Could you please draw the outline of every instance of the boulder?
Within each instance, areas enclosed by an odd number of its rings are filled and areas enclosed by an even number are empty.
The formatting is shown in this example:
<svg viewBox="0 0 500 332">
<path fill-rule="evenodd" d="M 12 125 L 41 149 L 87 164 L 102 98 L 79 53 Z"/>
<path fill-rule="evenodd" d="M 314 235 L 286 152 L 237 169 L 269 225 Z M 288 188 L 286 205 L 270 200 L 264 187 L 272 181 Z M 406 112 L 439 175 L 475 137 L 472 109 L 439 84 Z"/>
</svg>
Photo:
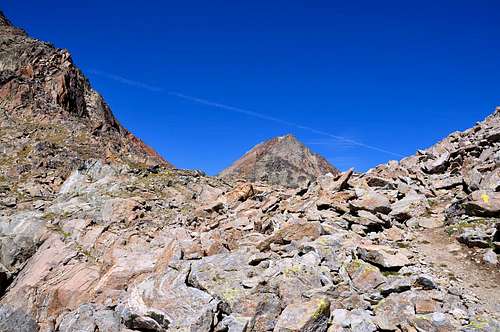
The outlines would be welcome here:
<svg viewBox="0 0 500 332">
<path fill-rule="evenodd" d="M 387 246 L 377 245 L 362 245 L 358 247 L 357 252 L 360 258 L 363 260 L 388 269 L 398 268 L 411 264 L 408 258 L 397 250 Z"/>
<path fill-rule="evenodd" d="M 414 305 L 408 295 L 408 291 L 403 293 L 393 293 L 383 300 L 375 307 L 374 312 L 375 316 L 374 321 L 377 326 L 382 330 L 394 331 L 398 330 L 398 326 L 405 325 L 409 323 L 415 316 Z"/>
<path fill-rule="evenodd" d="M 442 227 L 444 224 L 443 220 L 437 217 L 420 217 L 418 218 L 417 218 L 419 226 L 425 228 L 430 229 Z"/>
<path fill-rule="evenodd" d="M 257 244 L 257 248 L 261 251 L 268 250 L 272 243 L 283 244 L 289 243 L 292 241 L 296 241 L 304 239 L 314 240 L 320 236 L 322 232 L 322 228 L 319 222 L 312 222 L 301 220 L 296 220 L 287 223 L 280 229 L 275 233 L 264 240 Z"/>
<path fill-rule="evenodd" d="M 252 184 L 246 183 L 240 185 L 231 191 L 225 194 L 225 197 L 227 201 L 227 203 L 232 204 L 236 202 L 244 202 L 255 194 L 254 188 L 253 188 Z"/>
<path fill-rule="evenodd" d="M 36 322 L 33 317 L 32 317 L 20 308 L 18 309 L 5 305 L 0 305 L 0 332 L 11 332 L 15 331 L 20 332 L 38 332 L 38 326 Z"/>
<path fill-rule="evenodd" d="M 321 298 L 317 298 L 306 302 L 291 304 L 287 306 L 281 314 L 273 331 L 278 332 L 323 332 L 327 330 L 329 315 L 330 317 L 330 303 L 327 299 Z"/>
<path fill-rule="evenodd" d="M 424 195 L 414 193 L 410 193 L 400 200 L 392 204 L 391 209 L 390 216 L 392 216 L 397 220 L 401 221 L 405 221 L 413 217 L 419 217 L 427 213 L 430 207 L 429 206 L 427 199 Z"/>
<path fill-rule="evenodd" d="M 353 173 L 353 169 L 351 167 L 348 171 L 344 172 L 334 180 L 332 176 L 328 174 L 318 178 L 318 182 L 320 183 L 321 188 L 325 191 L 329 193 L 334 193 L 348 188 L 348 182 L 351 177 Z"/>
<path fill-rule="evenodd" d="M 466 214 L 474 216 L 496 217 L 500 217 L 500 192 L 496 192 L 480 190 L 473 192 L 471 195 L 470 194 L 462 205 L 464 209 Z"/>
<path fill-rule="evenodd" d="M 63 332 L 70 332 L 74 331 L 85 332 L 105 331 L 114 332 L 121 332 L 120 318 L 116 312 L 112 310 L 101 308 L 97 308 L 93 305 L 89 304 L 82 304 L 74 311 L 64 314 L 58 327 L 58 331 Z"/>
<path fill-rule="evenodd" d="M 423 165 L 422 169 L 428 173 L 438 173 L 443 172 L 446 170 L 450 156 L 450 153 L 446 152 L 443 152 L 434 159 L 427 162 Z"/>
<path fill-rule="evenodd" d="M 483 261 L 490 265 L 495 266 L 498 264 L 498 260 L 497 255 L 492 249 L 487 249 L 483 256 Z"/>
<path fill-rule="evenodd" d="M 374 191 L 369 191 L 364 193 L 361 197 L 355 200 L 350 202 L 351 209 L 355 210 L 365 210 L 374 213 L 379 212 L 384 214 L 388 214 L 391 210 L 391 205 L 389 199 L 385 195 L 378 193 Z"/>
<path fill-rule="evenodd" d="M 372 290 L 384 283 L 386 279 L 382 274 L 378 268 L 361 260 L 354 260 L 348 265 L 346 269 L 349 276 L 352 282 L 353 286 L 361 291 L 367 292 Z"/>
</svg>

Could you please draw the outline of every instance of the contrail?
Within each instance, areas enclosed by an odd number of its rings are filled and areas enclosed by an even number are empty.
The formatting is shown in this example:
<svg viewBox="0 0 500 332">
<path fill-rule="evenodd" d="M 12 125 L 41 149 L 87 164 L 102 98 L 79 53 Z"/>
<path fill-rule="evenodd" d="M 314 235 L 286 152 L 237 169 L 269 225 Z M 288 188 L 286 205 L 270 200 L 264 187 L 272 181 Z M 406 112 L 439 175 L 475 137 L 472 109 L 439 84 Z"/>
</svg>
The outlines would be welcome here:
<svg viewBox="0 0 500 332">
<path fill-rule="evenodd" d="M 156 92 L 160 92 L 163 91 L 163 88 L 146 84 L 142 82 L 131 80 L 118 75 L 113 74 L 93 69 L 90 69 L 89 72 L 93 74 L 107 78 L 118 82 L 124 84 L 144 89 Z"/>
<path fill-rule="evenodd" d="M 274 122 L 293 127 L 304 130 L 331 138 L 375 151 L 398 157 L 404 157 L 403 155 L 381 148 L 360 142 L 344 137 L 336 135 L 307 126 L 302 125 L 277 118 L 253 111 L 223 104 L 176 92 L 169 92 L 167 94 L 180 98 L 201 104 L 246 115 L 265 120 Z"/>
<path fill-rule="evenodd" d="M 253 111 L 237 107 L 231 106 L 184 94 L 176 92 L 170 91 L 169 95 L 201 104 L 229 111 L 247 115 L 252 117 L 261 119 L 308 131 L 317 134 L 332 138 L 353 145 L 380 152 L 401 158 L 403 155 L 385 149 L 370 145 L 354 140 L 341 136 L 336 135 L 307 126 L 302 125 Z M 113 74 L 93 69 L 92 68 L 89 72 L 118 82 L 124 84 L 152 91 L 157 92 L 165 92 L 163 88 L 146 84 L 142 82 L 131 80 L 118 75 Z"/>
</svg>

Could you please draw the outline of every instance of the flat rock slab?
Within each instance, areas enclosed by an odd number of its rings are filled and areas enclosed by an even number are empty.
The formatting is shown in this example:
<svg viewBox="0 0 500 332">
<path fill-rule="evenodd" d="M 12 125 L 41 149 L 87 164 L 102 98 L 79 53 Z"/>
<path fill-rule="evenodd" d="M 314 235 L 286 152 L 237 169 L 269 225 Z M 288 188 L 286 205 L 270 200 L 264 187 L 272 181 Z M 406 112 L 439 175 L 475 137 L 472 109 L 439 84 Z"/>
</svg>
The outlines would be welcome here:
<svg viewBox="0 0 500 332">
<path fill-rule="evenodd" d="M 288 305 L 281 314 L 275 327 L 273 332 L 323 332 L 327 330 L 327 324 L 330 313 L 330 302 L 327 300 L 322 298 L 320 299 L 314 299 L 307 302 L 292 304 Z"/>
<path fill-rule="evenodd" d="M 377 265 L 386 268 L 398 268 L 411 264 L 408 258 L 397 250 L 387 246 L 375 245 L 362 245 L 358 247 L 357 251 L 360 258 L 366 261 Z"/>
<path fill-rule="evenodd" d="M 429 229 L 438 228 L 443 226 L 444 224 L 442 220 L 437 218 L 427 217 L 423 217 L 418 219 L 418 225 L 421 227 Z"/>
</svg>

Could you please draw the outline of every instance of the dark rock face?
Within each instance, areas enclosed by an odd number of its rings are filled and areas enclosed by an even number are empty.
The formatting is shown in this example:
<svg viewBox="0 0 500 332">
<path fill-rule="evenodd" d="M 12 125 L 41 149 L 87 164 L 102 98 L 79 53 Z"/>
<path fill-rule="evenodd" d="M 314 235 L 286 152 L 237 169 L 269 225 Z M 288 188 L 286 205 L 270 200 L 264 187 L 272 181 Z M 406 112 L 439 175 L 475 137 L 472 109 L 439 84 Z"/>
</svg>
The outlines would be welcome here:
<svg viewBox="0 0 500 332">
<path fill-rule="evenodd" d="M 499 185 L 500 145 L 500 110 L 465 132 L 453 134 L 432 147 L 408 158 L 376 167 L 365 174 L 320 174 L 337 172 L 316 159 L 291 137 L 280 138 L 255 150 L 240 164 L 252 180 L 265 180 L 266 167 L 277 184 L 245 183 L 172 168 L 119 125 L 101 98 L 92 90 L 64 52 L 29 38 L 0 15 L 0 94 L 0 124 L 0 332 L 9 331 L 117 331 L 241 331 L 498 331 L 499 325 L 498 255 L 500 247 Z M 296 190 L 288 187 L 299 184 L 301 175 L 312 182 Z"/>
<path fill-rule="evenodd" d="M 340 172 L 321 156 L 312 152 L 292 135 L 280 136 L 257 145 L 231 166 L 223 171 L 219 174 L 224 177 L 239 178 L 254 182 L 260 181 L 265 183 L 290 187 L 297 187 L 315 179 L 321 175 L 329 173 L 336 175 Z"/>
<path fill-rule="evenodd" d="M 111 161 L 119 161 L 138 165 L 167 164 L 159 155 L 120 125 L 100 95 L 91 89 L 90 85 L 79 69 L 75 67 L 68 52 L 29 37 L 21 30 L 12 26 L 8 20 L 0 12 L 0 185 L 7 185 L 10 189 L 17 187 L 32 196 L 46 196 L 54 193 L 67 175 L 83 161 L 89 158 L 105 158 Z"/>
</svg>

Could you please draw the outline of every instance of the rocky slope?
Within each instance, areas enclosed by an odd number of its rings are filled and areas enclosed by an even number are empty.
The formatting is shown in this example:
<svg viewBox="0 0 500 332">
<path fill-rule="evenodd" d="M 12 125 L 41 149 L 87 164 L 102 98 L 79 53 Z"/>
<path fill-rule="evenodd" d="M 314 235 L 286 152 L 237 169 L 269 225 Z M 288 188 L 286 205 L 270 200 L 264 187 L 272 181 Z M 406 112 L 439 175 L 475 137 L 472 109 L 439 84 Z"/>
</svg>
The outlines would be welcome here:
<svg viewBox="0 0 500 332">
<path fill-rule="evenodd" d="M 320 176 L 329 173 L 335 175 L 339 173 L 337 169 L 331 165 L 321 156 L 311 151 L 304 145 L 291 135 L 277 137 L 257 145 L 248 152 L 241 158 L 228 168 L 221 172 L 222 177 L 227 177 L 243 179 L 253 182 L 261 181 L 270 184 L 292 187 L 297 187 L 315 179 Z"/>
<path fill-rule="evenodd" d="M 88 81 L 74 65 L 69 54 L 66 50 L 57 49 L 49 44 L 28 37 L 25 32 L 12 26 L 0 11 L 0 184 L 1 190 L 15 189 L 16 195 L 8 196 L 7 201 L 0 204 L 14 204 L 17 194 L 33 196 L 47 196 L 56 192 L 65 177 L 84 160 L 91 158 L 100 158 L 139 165 L 167 164 L 162 158 L 119 124 L 104 101 L 90 86 Z"/>
<path fill-rule="evenodd" d="M 126 146 L 119 129 L 100 129 L 99 134 L 118 139 L 112 150 L 118 158 L 104 158 L 82 154 L 72 139 L 48 146 L 46 155 L 30 154 L 48 165 L 63 153 L 68 163 L 54 168 L 63 184 L 54 186 L 48 195 L 31 195 L 19 187 L 3 186 L 0 195 L 3 203 L 0 213 L 0 331 L 111 331 L 288 331 L 499 331 L 500 274 L 498 268 L 500 208 L 499 186 L 500 144 L 500 108 L 490 117 L 467 131 L 454 133 L 434 146 L 405 159 L 376 167 L 365 174 L 325 174 L 297 188 L 208 177 L 194 171 L 175 170 L 165 166 L 142 167 L 129 158 L 147 156 L 146 151 Z M 56 108 L 61 115 L 51 112 L 51 119 L 89 129 L 95 115 L 71 116 L 40 90 L 43 99 L 28 99 L 24 107 L 33 107 L 35 131 L 2 141 L 9 146 L 22 146 L 54 132 L 50 127 L 38 126 L 44 112 Z M 1 171 L 9 176 L 12 165 L 28 164 L 24 154 L 15 153 Z M 25 111 L 10 109 L 9 120 L 24 123 Z M 30 169 L 18 182 L 27 183 L 43 174 Z M 81 161 L 68 177 L 59 171 L 71 165 L 71 157 Z M 44 65 L 40 67 L 51 82 L 52 78 Z M 92 149 L 84 139 L 80 148 Z"/>
</svg>

